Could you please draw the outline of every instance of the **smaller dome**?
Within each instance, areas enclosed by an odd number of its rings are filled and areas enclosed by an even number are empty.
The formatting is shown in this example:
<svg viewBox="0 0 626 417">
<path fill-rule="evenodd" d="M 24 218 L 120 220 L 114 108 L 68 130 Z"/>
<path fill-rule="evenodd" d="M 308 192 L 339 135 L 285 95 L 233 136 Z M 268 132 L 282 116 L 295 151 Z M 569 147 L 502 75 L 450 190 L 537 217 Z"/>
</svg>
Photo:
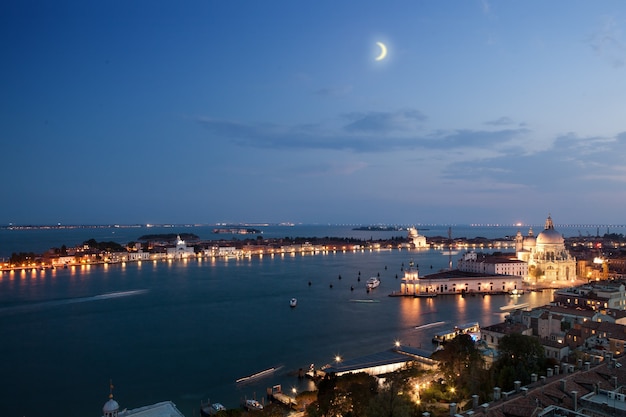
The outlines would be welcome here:
<svg viewBox="0 0 626 417">
<path fill-rule="evenodd" d="M 105 415 L 119 410 L 119 405 L 115 400 L 111 398 L 104 404 L 103 408 L 103 412 Z"/>
<path fill-rule="evenodd" d="M 527 236 L 523 238 L 523 245 L 526 247 L 535 247 L 537 238 L 531 235 L 532 236 Z"/>
</svg>

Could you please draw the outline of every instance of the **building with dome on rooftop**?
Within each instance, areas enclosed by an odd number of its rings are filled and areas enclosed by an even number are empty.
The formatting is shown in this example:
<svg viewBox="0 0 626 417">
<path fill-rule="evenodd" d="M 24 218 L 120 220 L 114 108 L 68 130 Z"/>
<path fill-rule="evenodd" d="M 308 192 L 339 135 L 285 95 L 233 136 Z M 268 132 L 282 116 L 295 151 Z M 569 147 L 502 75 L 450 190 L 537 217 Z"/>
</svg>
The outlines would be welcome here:
<svg viewBox="0 0 626 417">
<path fill-rule="evenodd" d="M 113 387 L 111 383 L 111 390 L 108 401 L 104 405 L 102 409 L 103 417 L 185 417 L 176 407 L 175 404 L 170 401 L 166 401 L 130 410 L 126 409 L 119 411 L 119 405 L 117 401 L 113 399 L 113 395 L 112 393 Z"/>
<path fill-rule="evenodd" d="M 515 240 L 517 258 L 528 263 L 529 269 L 529 276 L 539 281 L 552 282 L 559 281 L 563 282 L 576 280 L 576 259 L 568 253 L 565 247 L 565 239 L 554 227 L 552 219 L 549 215 L 546 221 L 544 230 L 535 237 L 531 227 L 527 236 L 523 236 L 518 230 Z"/>
</svg>

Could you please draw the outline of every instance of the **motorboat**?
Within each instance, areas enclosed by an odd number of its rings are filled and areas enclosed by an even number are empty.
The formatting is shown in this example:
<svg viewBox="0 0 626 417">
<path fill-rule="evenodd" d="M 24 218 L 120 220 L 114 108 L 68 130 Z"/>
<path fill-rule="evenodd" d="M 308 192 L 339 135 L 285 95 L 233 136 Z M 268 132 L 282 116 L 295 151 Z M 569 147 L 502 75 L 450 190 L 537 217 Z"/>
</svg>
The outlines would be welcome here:
<svg viewBox="0 0 626 417">
<path fill-rule="evenodd" d="M 297 304 L 297 300 L 296 298 L 292 298 L 290 301 L 290 307 L 294 308 L 294 306 L 295 308 Z"/>
<path fill-rule="evenodd" d="M 263 405 L 259 402 L 257 400 L 251 399 L 246 399 L 244 405 L 244 409 L 245 407 L 248 411 L 263 410 Z"/>
<path fill-rule="evenodd" d="M 209 402 L 205 403 L 201 402 L 201 406 L 200 411 L 201 416 L 206 417 L 213 416 L 217 414 L 218 412 L 227 410 L 226 409 L 226 407 L 220 403 L 211 403 Z"/>
<path fill-rule="evenodd" d="M 366 286 L 368 290 L 376 288 L 380 285 L 380 280 L 376 277 L 372 277 L 368 279 L 366 283 Z"/>
</svg>

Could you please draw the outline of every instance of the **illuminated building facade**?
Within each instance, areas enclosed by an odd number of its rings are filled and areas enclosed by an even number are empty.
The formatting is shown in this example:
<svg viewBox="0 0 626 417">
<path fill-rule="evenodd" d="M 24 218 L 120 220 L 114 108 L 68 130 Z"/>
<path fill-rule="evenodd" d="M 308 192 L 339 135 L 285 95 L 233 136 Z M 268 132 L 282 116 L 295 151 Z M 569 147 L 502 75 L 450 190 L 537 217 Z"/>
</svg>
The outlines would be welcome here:
<svg viewBox="0 0 626 417">
<path fill-rule="evenodd" d="M 553 222 L 549 215 L 546 221 L 544 230 L 535 237 L 531 228 L 527 236 L 523 236 L 519 230 L 515 238 L 517 258 L 528 263 L 529 267 L 529 276 L 534 278 L 538 281 L 545 281 L 549 282 L 560 281 L 572 281 L 576 280 L 576 259 L 569 254 L 565 247 L 565 241 L 563 237 L 559 232 L 555 230 Z"/>
</svg>

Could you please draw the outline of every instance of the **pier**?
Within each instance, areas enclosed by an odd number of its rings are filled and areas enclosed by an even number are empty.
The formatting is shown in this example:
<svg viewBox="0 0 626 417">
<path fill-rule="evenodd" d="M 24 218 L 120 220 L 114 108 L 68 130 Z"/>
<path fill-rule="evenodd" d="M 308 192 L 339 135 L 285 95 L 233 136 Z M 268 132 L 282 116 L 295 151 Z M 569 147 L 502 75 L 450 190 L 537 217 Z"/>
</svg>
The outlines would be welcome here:
<svg viewBox="0 0 626 417">
<path fill-rule="evenodd" d="M 293 397 L 283 393 L 281 385 L 275 385 L 272 387 L 267 389 L 267 395 L 269 398 L 289 407 L 295 409 L 297 408 L 297 400 Z"/>
</svg>

